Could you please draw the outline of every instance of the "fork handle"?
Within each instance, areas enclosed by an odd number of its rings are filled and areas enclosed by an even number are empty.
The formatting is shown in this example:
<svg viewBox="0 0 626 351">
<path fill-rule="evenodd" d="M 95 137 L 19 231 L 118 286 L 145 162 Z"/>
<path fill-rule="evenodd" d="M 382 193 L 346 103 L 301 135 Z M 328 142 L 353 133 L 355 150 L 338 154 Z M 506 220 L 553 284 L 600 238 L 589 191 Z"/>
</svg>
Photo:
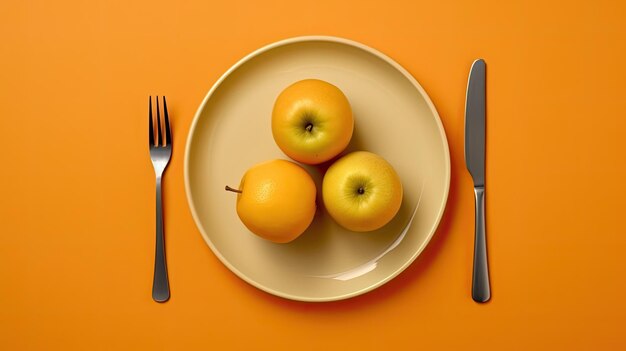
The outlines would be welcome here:
<svg viewBox="0 0 626 351">
<path fill-rule="evenodd" d="M 472 297 L 475 302 L 487 302 L 490 298 L 490 290 L 488 266 L 486 240 L 485 212 L 484 199 L 485 187 L 474 187 L 475 199 L 475 231 L 474 254 L 473 268 L 472 291 Z"/>
<path fill-rule="evenodd" d="M 164 302 L 168 300 L 170 296 L 168 277 L 164 248 L 164 232 L 163 221 L 161 177 L 159 176 L 156 180 L 156 246 L 154 274 L 152 293 L 152 298 L 157 302 Z"/>
</svg>

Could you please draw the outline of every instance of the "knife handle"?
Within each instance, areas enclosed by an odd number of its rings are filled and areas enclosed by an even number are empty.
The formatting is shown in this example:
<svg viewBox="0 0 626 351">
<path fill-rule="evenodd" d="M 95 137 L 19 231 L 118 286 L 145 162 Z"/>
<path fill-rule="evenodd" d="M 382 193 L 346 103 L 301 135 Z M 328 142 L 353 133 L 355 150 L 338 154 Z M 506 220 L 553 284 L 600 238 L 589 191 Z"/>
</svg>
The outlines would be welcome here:
<svg viewBox="0 0 626 351">
<path fill-rule="evenodd" d="M 475 302 L 487 302 L 490 298 L 490 290 L 488 266 L 486 240 L 485 212 L 484 197 L 485 187 L 474 187 L 475 199 L 475 231 L 474 254 L 473 268 L 472 291 L 472 297 Z"/>
</svg>

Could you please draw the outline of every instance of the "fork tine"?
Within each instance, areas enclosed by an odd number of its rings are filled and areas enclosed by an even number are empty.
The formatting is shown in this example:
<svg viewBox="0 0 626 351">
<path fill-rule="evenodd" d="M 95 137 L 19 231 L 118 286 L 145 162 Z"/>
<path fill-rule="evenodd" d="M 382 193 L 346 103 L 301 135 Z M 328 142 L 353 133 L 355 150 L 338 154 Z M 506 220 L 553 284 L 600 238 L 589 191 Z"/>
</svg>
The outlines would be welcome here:
<svg viewBox="0 0 626 351">
<path fill-rule="evenodd" d="M 156 101 L 157 121 L 157 129 L 158 133 L 157 142 L 157 146 L 162 146 L 163 144 L 163 137 L 161 129 L 161 121 L 159 103 L 159 99 L 157 95 L 156 97 Z"/>
<path fill-rule="evenodd" d="M 170 146 L 172 143 L 170 128 L 170 123 L 168 113 L 167 105 L 165 96 L 163 96 L 163 105 L 164 117 L 165 137 L 165 143 L 164 143 L 167 147 L 168 143 Z"/>
<path fill-rule="evenodd" d="M 149 144 L 150 146 L 154 146 L 154 129 L 153 124 L 154 124 L 153 120 L 152 111 L 152 100 L 150 95 L 149 98 Z"/>
</svg>

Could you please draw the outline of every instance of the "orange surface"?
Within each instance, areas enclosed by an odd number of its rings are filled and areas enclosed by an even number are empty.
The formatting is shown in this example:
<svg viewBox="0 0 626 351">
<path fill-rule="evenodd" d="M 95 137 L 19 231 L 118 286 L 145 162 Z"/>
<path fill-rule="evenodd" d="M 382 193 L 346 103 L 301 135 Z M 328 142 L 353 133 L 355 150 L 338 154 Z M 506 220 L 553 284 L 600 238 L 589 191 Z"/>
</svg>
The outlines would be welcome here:
<svg viewBox="0 0 626 351">
<path fill-rule="evenodd" d="M 275 1 L 256 6 L 240 1 L 74 1 L 3 1 L 0 5 L 0 125 L 2 153 L 0 183 L 0 349 L 30 349 L 287 349 L 294 346 L 304 349 L 625 349 L 626 277 L 625 164 L 626 3 L 618 1 L 405 1 L 323 1 L 309 2 Z M 378 290 L 352 300 L 323 304 L 298 303 L 280 299 L 250 287 L 225 268 L 203 242 L 188 210 L 183 183 L 184 143 L 195 110 L 215 80 L 243 55 L 278 39 L 307 34 L 336 35 L 360 41 L 393 57 L 419 80 L 438 108 L 449 138 L 453 170 L 449 203 L 440 229 L 422 256 L 399 277 Z M 468 68 L 476 57 L 484 57 L 488 65 L 488 110 L 487 223 L 493 294 L 492 302 L 480 306 L 470 299 L 473 230 L 473 191 L 463 160 L 463 107 Z M 154 248 L 154 180 L 146 146 L 147 101 L 148 94 L 167 94 L 172 119 L 176 150 L 165 179 L 166 240 L 173 297 L 167 304 L 155 304 L 150 297 Z"/>
</svg>

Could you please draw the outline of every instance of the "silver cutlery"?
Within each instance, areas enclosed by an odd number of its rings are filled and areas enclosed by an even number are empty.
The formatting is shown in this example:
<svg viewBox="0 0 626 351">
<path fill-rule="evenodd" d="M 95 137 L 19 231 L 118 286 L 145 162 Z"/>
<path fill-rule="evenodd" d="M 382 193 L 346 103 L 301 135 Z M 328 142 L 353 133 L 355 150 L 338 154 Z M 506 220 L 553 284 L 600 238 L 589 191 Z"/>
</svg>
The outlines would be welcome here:
<svg viewBox="0 0 626 351">
<path fill-rule="evenodd" d="M 486 243 L 485 206 L 484 198 L 485 190 L 485 115 L 486 67 L 484 59 L 477 59 L 472 65 L 468 81 L 465 114 L 465 159 L 467 168 L 473 179 L 475 199 L 475 230 L 474 253 L 472 287 L 472 299 L 477 302 L 485 302 L 489 300 L 491 295 L 490 289 Z"/>
<path fill-rule="evenodd" d="M 156 247 L 152 297 L 156 302 L 164 302 L 168 300 L 170 295 L 166 261 L 165 257 L 164 242 L 163 210 L 162 205 L 162 182 L 163 174 L 170 160 L 172 152 L 172 139 L 170 129 L 170 124 L 165 96 L 163 96 L 163 123 L 162 123 L 158 95 L 156 98 L 156 121 L 153 117 L 152 98 L 150 95 L 149 100 L 149 146 L 150 156 L 154 169 L 156 177 Z M 157 132 L 155 138 L 154 127 L 155 123 Z"/>
</svg>

